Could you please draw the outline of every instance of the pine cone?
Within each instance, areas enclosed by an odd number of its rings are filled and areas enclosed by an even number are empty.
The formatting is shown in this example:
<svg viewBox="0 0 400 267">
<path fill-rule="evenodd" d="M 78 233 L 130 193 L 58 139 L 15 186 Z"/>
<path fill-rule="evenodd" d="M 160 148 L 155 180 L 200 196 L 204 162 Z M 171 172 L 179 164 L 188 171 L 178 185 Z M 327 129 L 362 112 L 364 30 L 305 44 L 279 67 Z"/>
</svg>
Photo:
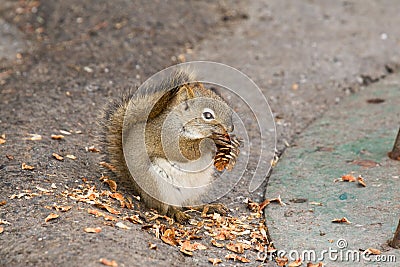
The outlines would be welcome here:
<svg viewBox="0 0 400 267">
<path fill-rule="evenodd" d="M 230 135 L 226 133 L 227 134 L 214 134 L 213 139 L 216 145 L 217 149 L 216 154 L 214 158 L 214 164 L 215 168 L 219 171 L 223 171 L 225 169 L 231 171 L 235 164 L 240 151 L 239 148 L 241 144 L 240 140 L 234 135 Z"/>
</svg>

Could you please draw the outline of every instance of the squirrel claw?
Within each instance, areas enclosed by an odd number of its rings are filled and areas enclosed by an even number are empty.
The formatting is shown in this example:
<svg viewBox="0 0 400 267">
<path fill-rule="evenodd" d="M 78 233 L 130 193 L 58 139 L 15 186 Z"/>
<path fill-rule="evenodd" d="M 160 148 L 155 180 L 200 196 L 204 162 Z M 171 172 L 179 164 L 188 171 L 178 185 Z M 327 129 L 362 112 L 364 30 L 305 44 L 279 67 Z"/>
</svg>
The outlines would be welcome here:
<svg viewBox="0 0 400 267">
<path fill-rule="evenodd" d="M 208 204 L 203 206 L 202 217 L 206 217 L 207 214 L 212 213 L 218 213 L 222 215 L 225 215 L 229 210 L 226 206 L 220 203 L 215 203 L 213 204 Z"/>
<path fill-rule="evenodd" d="M 174 219 L 174 220 L 180 224 L 183 224 L 187 222 L 191 217 L 191 216 L 187 214 L 182 211 L 177 209 L 174 209 L 169 211 L 169 216 Z"/>
</svg>

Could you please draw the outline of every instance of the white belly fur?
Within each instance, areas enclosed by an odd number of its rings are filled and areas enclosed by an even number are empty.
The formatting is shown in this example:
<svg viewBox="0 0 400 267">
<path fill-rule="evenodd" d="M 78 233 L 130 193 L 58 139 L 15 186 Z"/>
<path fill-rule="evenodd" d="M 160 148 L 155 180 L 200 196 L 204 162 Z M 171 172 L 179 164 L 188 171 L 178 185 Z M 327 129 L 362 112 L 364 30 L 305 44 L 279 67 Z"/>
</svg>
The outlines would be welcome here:
<svg viewBox="0 0 400 267">
<path fill-rule="evenodd" d="M 159 191 L 159 200 L 170 205 L 179 206 L 193 206 L 201 204 L 197 201 L 201 195 L 205 193 L 213 178 L 214 168 L 213 164 L 210 164 L 200 171 L 194 172 L 190 172 L 177 168 L 176 164 L 172 163 L 165 159 L 161 158 L 157 158 L 153 161 L 153 165 L 151 169 L 152 174 L 158 176 L 156 179 Z"/>
</svg>

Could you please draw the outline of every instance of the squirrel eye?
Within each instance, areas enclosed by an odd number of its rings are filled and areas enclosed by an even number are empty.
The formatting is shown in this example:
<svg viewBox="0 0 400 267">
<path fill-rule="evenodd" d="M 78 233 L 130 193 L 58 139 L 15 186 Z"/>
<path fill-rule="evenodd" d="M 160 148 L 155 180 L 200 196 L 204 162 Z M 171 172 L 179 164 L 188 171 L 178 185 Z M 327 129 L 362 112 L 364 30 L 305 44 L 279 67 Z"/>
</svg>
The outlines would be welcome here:
<svg viewBox="0 0 400 267">
<path fill-rule="evenodd" d="M 205 120 L 211 120 L 215 119 L 214 114 L 214 112 L 210 109 L 206 108 L 206 110 L 205 108 L 202 115 Z"/>
</svg>

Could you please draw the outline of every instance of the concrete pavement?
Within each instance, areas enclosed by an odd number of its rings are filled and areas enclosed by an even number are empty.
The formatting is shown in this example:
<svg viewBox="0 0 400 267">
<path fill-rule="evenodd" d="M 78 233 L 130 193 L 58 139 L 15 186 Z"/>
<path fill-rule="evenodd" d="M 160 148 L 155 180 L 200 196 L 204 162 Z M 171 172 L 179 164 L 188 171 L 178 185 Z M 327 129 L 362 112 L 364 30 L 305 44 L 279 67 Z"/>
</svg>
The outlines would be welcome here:
<svg viewBox="0 0 400 267">
<path fill-rule="evenodd" d="M 386 153 L 392 149 L 399 126 L 400 110 L 399 102 L 400 96 L 400 75 L 396 74 L 367 87 L 333 107 L 308 127 L 285 152 L 270 178 L 266 193 L 266 198 L 280 195 L 287 206 L 269 205 L 265 211 L 268 226 L 277 248 L 288 252 L 292 250 L 287 256 L 300 255 L 305 252 L 306 258 L 308 251 L 313 251 L 317 254 L 314 260 L 323 262 L 330 266 L 400 266 L 400 251 L 388 247 L 387 241 L 392 238 L 400 216 L 400 162 L 389 159 Z M 373 262 L 379 260 L 375 255 L 363 260 L 361 251 L 370 248 L 380 249 L 383 262 Z M 340 178 L 346 174 L 364 177 L 366 188 L 355 182 L 342 182 Z M 351 223 L 333 223 L 332 219 L 347 217 Z M 324 250 L 333 251 L 331 256 L 321 254 Z"/>
</svg>

